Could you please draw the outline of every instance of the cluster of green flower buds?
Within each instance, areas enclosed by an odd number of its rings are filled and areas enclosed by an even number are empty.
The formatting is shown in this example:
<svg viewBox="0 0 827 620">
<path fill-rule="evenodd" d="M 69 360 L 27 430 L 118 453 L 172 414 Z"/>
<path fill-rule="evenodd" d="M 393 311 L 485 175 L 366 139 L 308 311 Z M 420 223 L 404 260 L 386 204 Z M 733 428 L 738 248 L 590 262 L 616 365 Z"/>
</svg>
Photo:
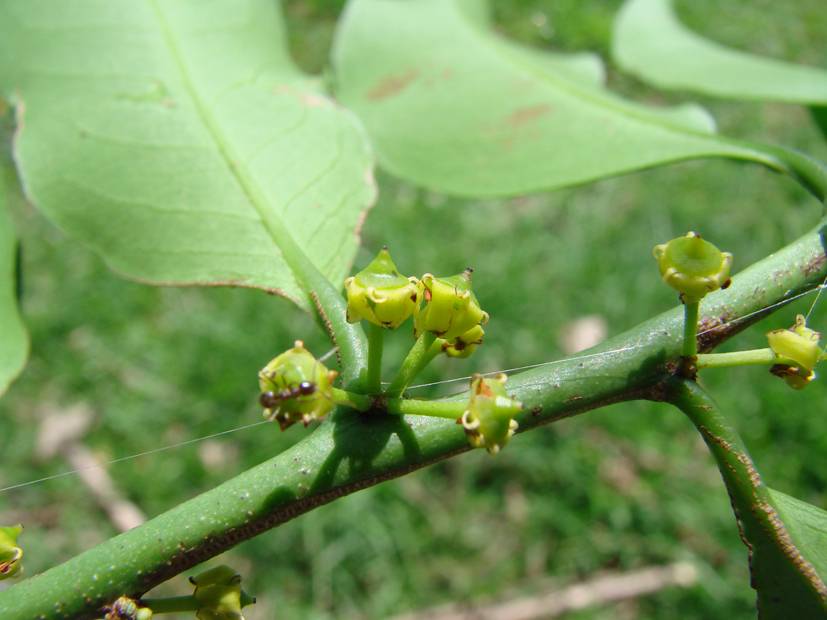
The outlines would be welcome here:
<svg viewBox="0 0 827 620">
<path fill-rule="evenodd" d="M 147 607 L 140 606 L 138 602 L 131 598 L 123 596 L 106 608 L 105 620 L 150 620 L 153 616 L 152 610 Z"/>
<path fill-rule="evenodd" d="M 490 454 L 497 454 L 505 445 L 518 428 L 518 424 L 514 418 L 522 409 L 522 403 L 509 397 L 504 389 L 508 378 L 503 372 L 492 378 L 486 378 L 478 374 L 473 377 L 471 383 L 471 394 L 467 410 L 463 414 L 460 421 L 472 446 L 485 448 Z"/>
<path fill-rule="evenodd" d="M 196 617 L 200 620 L 244 620 L 242 613 L 242 608 L 255 602 L 255 598 L 246 593 L 241 586 L 241 576 L 229 566 L 222 565 L 208 570 L 190 578 L 190 582 L 195 586 L 194 597 L 197 603 Z"/>
<path fill-rule="evenodd" d="M 347 319 L 350 323 L 365 319 L 376 325 L 391 329 L 397 328 L 413 314 L 414 318 L 414 333 L 416 337 L 427 331 L 441 339 L 442 350 L 451 357 L 468 357 L 483 340 L 484 332 L 482 327 L 488 320 L 488 314 L 481 310 L 479 303 L 471 288 L 471 268 L 452 277 L 438 278 L 430 274 L 423 275 L 421 279 L 403 276 L 398 270 L 387 249 L 383 248 L 369 265 L 357 274 L 345 280 L 347 299 Z"/>
<path fill-rule="evenodd" d="M 823 352 L 819 345 L 820 333 L 808 328 L 804 316 L 799 314 L 791 328 L 771 331 L 767 335 L 770 348 L 777 357 L 794 362 L 794 365 L 778 363 L 771 368 L 772 373 L 782 378 L 794 389 L 803 389 L 816 377 L 814 369 L 820 359 Z"/>
<path fill-rule="evenodd" d="M 679 291 L 683 303 L 697 303 L 707 294 L 720 288 L 725 288 L 729 285 L 732 254 L 720 251 L 716 246 L 702 239 L 700 235 L 694 232 L 689 232 L 685 236 L 676 238 L 666 243 L 655 246 L 653 253 L 657 261 L 662 278 L 670 286 Z"/>
<path fill-rule="evenodd" d="M 347 308 L 347 321 L 353 323 L 363 319 L 385 328 L 395 329 L 410 317 L 418 304 L 419 298 L 418 280 L 414 277 L 404 277 L 399 271 L 385 246 L 367 267 L 355 275 L 344 280 L 348 303 Z"/>
<path fill-rule="evenodd" d="M 328 369 L 305 348 L 302 341 L 297 340 L 293 347 L 270 361 L 259 373 L 260 403 L 264 408 L 264 417 L 278 422 L 282 430 L 297 422 L 302 422 L 306 427 L 311 421 L 323 419 L 334 407 L 332 392 L 332 384 L 338 373 Z"/>
<path fill-rule="evenodd" d="M 13 526 L 0 527 L 0 581 L 13 577 L 20 574 L 22 570 L 22 562 L 23 552 L 22 548 L 18 546 L 17 539 L 23 530 L 22 524 Z"/>
</svg>

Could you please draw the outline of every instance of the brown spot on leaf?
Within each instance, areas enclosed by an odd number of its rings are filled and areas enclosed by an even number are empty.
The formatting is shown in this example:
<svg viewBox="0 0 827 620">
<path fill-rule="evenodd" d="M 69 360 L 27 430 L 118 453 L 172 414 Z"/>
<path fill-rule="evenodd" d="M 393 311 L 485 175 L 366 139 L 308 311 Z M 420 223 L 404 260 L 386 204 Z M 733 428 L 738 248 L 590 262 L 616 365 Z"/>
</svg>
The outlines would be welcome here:
<svg viewBox="0 0 827 620">
<path fill-rule="evenodd" d="M 372 101 L 379 101 L 399 94 L 407 88 L 419 75 L 419 71 L 415 69 L 411 69 L 403 73 L 386 76 L 376 83 L 367 93 L 367 98 Z"/>
<path fill-rule="evenodd" d="M 522 107 L 515 110 L 508 116 L 507 121 L 510 126 L 515 127 L 520 127 L 526 124 L 534 121 L 550 113 L 552 109 L 549 104 L 539 104 L 537 105 Z"/>
</svg>

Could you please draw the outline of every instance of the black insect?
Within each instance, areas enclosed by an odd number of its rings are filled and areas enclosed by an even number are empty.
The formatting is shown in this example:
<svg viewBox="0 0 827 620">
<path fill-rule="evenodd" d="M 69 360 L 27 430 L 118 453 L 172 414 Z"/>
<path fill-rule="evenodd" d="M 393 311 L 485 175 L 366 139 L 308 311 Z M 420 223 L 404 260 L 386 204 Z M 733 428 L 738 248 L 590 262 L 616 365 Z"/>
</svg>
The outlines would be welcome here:
<svg viewBox="0 0 827 620">
<path fill-rule="evenodd" d="M 270 409 L 274 408 L 279 402 L 279 397 L 275 392 L 271 391 L 264 391 L 260 396 L 259 401 L 261 405 L 265 408 Z"/>
<path fill-rule="evenodd" d="M 316 393 L 316 387 L 315 383 L 308 381 L 302 381 L 300 384 L 284 389 L 278 392 L 272 391 L 265 391 L 260 396 L 259 401 L 262 406 L 267 409 L 272 409 L 278 406 L 279 402 L 302 396 L 308 396 Z"/>
</svg>

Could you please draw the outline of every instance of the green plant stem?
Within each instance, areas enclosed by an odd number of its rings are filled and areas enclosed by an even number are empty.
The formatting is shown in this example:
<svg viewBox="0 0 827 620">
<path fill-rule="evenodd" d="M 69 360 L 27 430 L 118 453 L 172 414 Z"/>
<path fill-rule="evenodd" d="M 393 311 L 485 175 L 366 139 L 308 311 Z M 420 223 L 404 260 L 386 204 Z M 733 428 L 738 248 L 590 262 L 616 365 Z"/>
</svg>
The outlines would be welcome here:
<svg viewBox="0 0 827 620">
<path fill-rule="evenodd" d="M 152 610 L 153 615 L 171 613 L 191 611 L 195 611 L 199 608 L 199 604 L 195 597 L 191 595 L 165 598 L 144 598 L 140 600 L 140 604 Z"/>
<path fill-rule="evenodd" d="M 755 365 L 765 365 L 784 364 L 795 366 L 795 362 L 786 358 L 782 358 L 778 356 L 769 348 L 757 349 L 724 353 L 700 354 L 697 356 L 696 369 L 713 368 L 722 368 Z"/>
<path fill-rule="evenodd" d="M 778 513 L 768 489 L 758 472 L 737 430 L 723 414 L 709 395 L 693 381 L 673 378 L 667 388 L 668 400 L 684 412 L 698 430 L 715 460 L 727 490 L 744 542 L 750 550 L 750 567 L 753 585 L 758 591 L 758 605 L 762 617 L 773 618 L 789 617 L 786 612 L 797 610 L 794 617 L 823 618 L 827 608 L 825 594 L 827 588 L 811 565 L 796 547 Z"/>
<path fill-rule="evenodd" d="M 456 420 L 461 417 L 467 407 L 467 400 L 457 401 L 427 400 L 393 398 L 386 401 L 386 408 L 389 413 L 400 415 L 416 415 L 450 419 Z"/>
<path fill-rule="evenodd" d="M 440 352 L 441 348 L 436 341 L 436 336 L 429 332 L 423 332 L 419 337 L 404 360 L 398 373 L 391 383 L 386 392 L 389 397 L 399 397 L 413 380 L 433 359 Z"/>
<path fill-rule="evenodd" d="M 366 391 L 370 394 L 378 394 L 381 389 L 381 370 L 385 329 L 382 327 L 373 323 L 369 323 L 367 331 L 368 343 L 368 353 Z"/>
<path fill-rule="evenodd" d="M 86 620 L 99 617 L 99 608 L 124 594 L 135 598 L 173 576 L 275 526 L 344 495 L 401 475 L 469 449 L 464 431 L 451 420 L 421 417 L 337 415 L 291 448 L 228 481 L 33 578 L 26 578 L 0 594 L 0 616 L 3 620 L 60 619 Z M 525 412 L 519 416 L 521 431 L 615 402 L 636 398 L 657 398 L 671 362 L 681 355 L 684 312 L 677 307 L 626 332 L 579 356 L 511 376 L 507 385 L 508 393 L 524 403 Z M 790 245 L 741 272 L 728 289 L 708 295 L 703 306 L 709 325 L 703 346 L 708 349 L 783 306 L 778 303 L 821 284 L 827 274 L 827 261 L 822 240 L 823 223 Z M 463 402 L 467 393 L 434 402 Z M 749 314 L 749 320 L 734 320 Z"/>
<path fill-rule="evenodd" d="M 263 221 L 270 233 L 279 240 L 279 246 L 286 260 L 297 276 L 297 280 L 308 296 L 309 300 L 316 312 L 317 319 L 337 348 L 337 355 L 341 365 L 341 379 L 345 387 L 356 386 L 367 365 L 367 353 L 368 349 L 364 331 L 358 323 L 350 324 L 346 319 L 346 302 L 338 287 L 333 286 L 329 280 L 316 268 L 300 249 L 295 241 L 279 221 L 271 221 L 276 217 L 269 215 Z"/>
<path fill-rule="evenodd" d="M 367 411 L 372 407 L 373 401 L 371 397 L 367 395 L 355 393 L 334 387 L 332 389 L 333 399 L 336 404 L 360 411 Z"/>
<path fill-rule="evenodd" d="M 698 354 L 697 343 L 697 332 L 699 317 L 699 311 L 700 301 L 686 301 L 684 304 L 684 327 L 683 356 L 687 358 L 693 358 Z"/>
</svg>

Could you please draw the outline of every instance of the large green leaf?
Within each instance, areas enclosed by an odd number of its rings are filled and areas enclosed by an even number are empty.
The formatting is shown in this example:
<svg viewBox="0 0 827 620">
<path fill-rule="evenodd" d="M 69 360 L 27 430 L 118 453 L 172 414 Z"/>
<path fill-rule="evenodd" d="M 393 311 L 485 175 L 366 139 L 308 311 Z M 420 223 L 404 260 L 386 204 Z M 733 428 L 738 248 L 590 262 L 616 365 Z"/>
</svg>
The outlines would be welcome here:
<svg viewBox="0 0 827 620">
<path fill-rule="evenodd" d="M 621 68 L 661 88 L 688 90 L 725 98 L 769 100 L 807 104 L 827 104 L 827 71 L 766 58 L 731 49 L 697 35 L 682 25 L 674 14 L 670 0 L 627 0 L 616 20 L 612 46 L 612 55 Z"/>
<path fill-rule="evenodd" d="M 438 190 L 465 195 L 507 195 L 574 184 L 668 162 L 704 156 L 726 156 L 757 160 L 776 167 L 774 157 L 714 136 L 709 116 L 693 105 L 661 111 L 622 100 L 599 86 L 596 72 L 576 58 L 567 62 L 506 42 L 487 29 L 485 20 L 480 18 L 483 0 L 350 0 L 333 48 L 337 96 L 360 116 L 373 139 L 380 162 L 393 173 Z"/>
<path fill-rule="evenodd" d="M 17 307 L 17 285 L 16 281 L 17 263 L 17 243 L 9 210 L 11 199 L 17 192 L 15 175 L 9 151 L 10 126 L 9 109 L 0 98 L 0 396 L 4 393 L 10 384 L 23 368 L 28 354 L 29 341 Z"/>
<path fill-rule="evenodd" d="M 153 283 L 253 286 L 282 294 L 305 306 L 307 301 L 297 281 L 296 264 L 310 262 L 338 287 L 357 248 L 359 225 L 375 194 L 370 151 L 357 120 L 323 95 L 317 83 L 295 69 L 288 55 L 282 22 L 274 0 L 7 0 L 0 4 L 0 85 L 16 96 L 21 132 L 16 144 L 16 157 L 28 197 L 62 228 L 99 251 L 113 268 L 131 277 Z"/>
</svg>

